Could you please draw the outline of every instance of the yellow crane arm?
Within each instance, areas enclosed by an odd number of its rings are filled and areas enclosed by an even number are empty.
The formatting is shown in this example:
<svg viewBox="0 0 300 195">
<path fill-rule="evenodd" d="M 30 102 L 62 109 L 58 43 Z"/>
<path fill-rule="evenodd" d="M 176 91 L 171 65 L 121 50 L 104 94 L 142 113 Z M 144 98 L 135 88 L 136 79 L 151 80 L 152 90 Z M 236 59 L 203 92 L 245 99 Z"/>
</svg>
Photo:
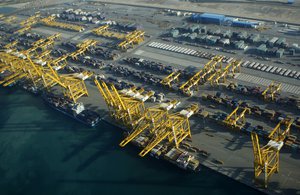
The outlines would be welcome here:
<svg viewBox="0 0 300 195">
<path fill-rule="evenodd" d="M 155 135 L 155 139 L 150 142 L 139 154 L 142 158 L 143 157 L 147 154 L 156 146 L 162 141 L 169 136 L 172 132 L 170 131 L 163 131 L 163 132 L 156 136 Z"/>
<path fill-rule="evenodd" d="M 130 135 L 125 138 L 119 145 L 122 147 L 126 146 L 126 145 L 141 133 L 145 130 L 150 127 L 150 124 L 146 122 L 145 123 L 143 122 L 135 128 L 131 134 L 130 132 Z"/>
</svg>

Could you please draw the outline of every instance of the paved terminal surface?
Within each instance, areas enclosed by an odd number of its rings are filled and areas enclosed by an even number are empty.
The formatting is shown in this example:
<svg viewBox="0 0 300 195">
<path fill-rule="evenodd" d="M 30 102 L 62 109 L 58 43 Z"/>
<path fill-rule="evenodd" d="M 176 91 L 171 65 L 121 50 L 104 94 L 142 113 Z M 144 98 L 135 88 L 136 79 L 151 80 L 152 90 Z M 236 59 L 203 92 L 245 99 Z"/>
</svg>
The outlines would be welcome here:
<svg viewBox="0 0 300 195">
<path fill-rule="evenodd" d="M 171 56 L 163 55 L 164 54 L 154 53 L 149 51 L 139 50 L 138 50 L 133 53 L 133 54 L 139 56 L 149 58 L 156 60 L 161 60 L 170 63 L 176 64 L 180 64 L 185 67 L 187 67 L 191 65 L 200 68 L 204 66 L 203 64 L 199 64 L 199 62 L 177 58 L 175 58 Z"/>
<path fill-rule="evenodd" d="M 261 188 L 253 183 L 253 154 L 250 136 L 239 132 L 235 132 L 227 128 L 208 120 L 204 120 L 193 116 L 191 119 L 192 139 L 192 144 L 200 149 L 207 151 L 210 155 L 206 158 L 198 156 L 201 160 L 201 164 L 248 185 L 259 189 L 270 194 L 300 194 L 300 170 L 299 151 L 294 151 L 284 147 L 280 153 L 280 172 L 272 176 L 267 190 Z M 195 71 L 200 70 L 208 60 L 206 59 L 177 53 L 149 47 L 150 43 L 156 41 L 162 42 L 176 46 L 186 47 L 190 49 L 201 50 L 206 52 L 226 55 L 240 59 L 256 61 L 257 60 L 237 50 L 237 54 L 229 54 L 201 47 L 191 46 L 173 42 L 165 42 L 160 39 L 163 30 L 184 25 L 187 21 L 180 17 L 165 15 L 161 14 L 161 10 L 130 6 L 118 5 L 112 5 L 90 4 L 80 3 L 73 6 L 67 5 L 60 5 L 56 10 L 56 6 L 41 9 L 41 15 L 46 14 L 59 13 L 63 10 L 71 7 L 75 9 L 79 8 L 93 11 L 96 9 L 105 13 L 108 19 L 126 22 L 134 22 L 139 23 L 143 26 L 147 36 L 145 42 L 126 52 L 121 53 L 118 59 L 114 61 L 101 59 L 98 55 L 93 57 L 100 59 L 106 64 L 112 63 L 118 66 L 130 69 L 151 73 L 160 78 L 167 76 L 165 73 L 160 73 L 147 69 L 138 68 L 132 65 L 124 64 L 121 59 L 128 57 L 140 57 L 184 69 L 189 69 Z M 163 92 L 168 99 L 176 99 L 182 102 L 177 111 L 186 107 L 191 103 L 199 103 L 201 107 L 212 113 L 220 112 L 229 113 L 233 110 L 201 100 L 202 93 L 215 94 L 218 90 L 227 96 L 245 101 L 253 105 L 257 105 L 269 109 L 273 109 L 295 117 L 299 116 L 299 109 L 277 105 L 274 103 L 266 103 L 256 97 L 250 97 L 234 93 L 207 85 L 200 86 L 199 92 L 193 97 L 188 98 L 179 93 L 157 86 L 134 79 L 130 76 L 126 77 L 114 74 L 105 69 L 101 70 L 83 66 L 81 63 L 69 61 L 69 65 L 81 67 L 93 71 L 97 74 L 103 74 L 107 77 L 112 77 L 121 81 L 129 82 L 142 87 L 152 89 L 157 93 Z M 250 69 L 248 68 L 242 68 L 242 73 L 236 75 L 236 78 L 229 80 L 240 84 L 257 85 L 265 87 L 273 80 L 279 81 L 283 83 L 282 90 L 282 95 L 288 95 L 292 94 L 300 96 L 300 85 L 299 80 Z M 89 24 L 85 31 L 80 33 L 71 32 L 50 27 L 34 27 L 32 31 L 48 36 L 58 32 L 62 33 L 62 41 L 70 41 L 78 43 L 86 39 L 96 39 L 102 45 L 111 44 L 115 44 L 115 40 L 96 37 L 89 32 L 98 25 Z M 89 97 L 84 97 L 80 99 L 88 107 L 94 109 L 103 115 L 107 117 L 107 109 L 104 101 L 92 80 L 87 80 L 86 83 L 89 93 Z M 275 124 L 253 116 L 246 116 L 246 120 L 250 122 L 254 125 L 263 125 L 268 132 L 277 125 Z M 288 8 L 285 4 L 282 9 L 282 15 L 278 15 L 278 20 L 283 19 L 283 13 L 290 11 L 289 17 L 289 22 L 296 22 L 294 17 L 298 17 L 299 13 L 295 13 L 295 7 Z M 167 7 L 172 8 L 177 5 L 179 1 L 170 0 L 168 1 L 162 1 L 161 7 Z M 213 4 L 206 3 L 203 8 L 194 7 L 193 9 L 209 11 L 219 9 L 220 7 L 214 8 Z M 288 68 L 295 71 L 300 71 L 299 66 L 293 66 L 286 63 L 276 65 L 276 66 Z M 283 35 L 287 40 L 296 42 L 300 40 L 298 36 Z M 141 4 L 146 5 L 157 6 L 157 1 L 151 1 L 151 4 L 145 0 Z M 299 55 L 290 60 L 288 57 L 283 59 L 284 62 L 297 61 Z M 237 10 L 235 6 L 245 6 L 243 5 L 235 5 L 231 14 L 235 15 L 237 11 L 241 12 L 245 10 Z M 277 31 L 270 31 L 263 33 L 273 36 Z M 299 130 L 293 129 L 292 134 L 299 136 Z M 256 18 L 264 18 L 265 14 L 260 13 Z M 257 61 L 274 65 L 274 62 L 266 62 L 259 60 Z M 212 25 L 207 27 L 216 28 L 221 28 L 218 26 Z M 128 3 L 138 3 L 140 0 L 135 0 Z M 255 12 L 247 17 L 257 16 Z M 54 48 L 59 48 L 61 44 L 56 44 Z M 247 28 L 251 33 L 258 32 Z M 27 15 L 33 14 L 33 11 L 28 11 Z M 146 102 L 147 107 L 154 104 Z M 180 79 L 181 83 L 187 81 L 184 79 Z M 260 5 L 253 6 L 254 10 Z M 272 5 L 271 10 L 277 9 Z M 109 2 L 118 2 L 117 0 L 113 0 Z M 266 144 L 262 140 L 261 145 Z M 223 161 L 223 165 L 217 162 Z M 230 10 L 225 7 L 221 9 Z M 84 25 L 80 21 L 78 24 Z M 196 4 L 189 3 L 191 6 Z M 271 13 L 268 17 L 272 17 Z"/>
<path fill-rule="evenodd" d="M 236 78 L 238 80 L 244 81 L 249 83 L 253 83 L 253 84 L 265 86 L 265 87 L 271 84 L 272 80 L 259 77 L 247 74 L 241 73 L 237 75 Z M 300 95 L 300 88 L 299 86 L 283 83 L 282 86 L 281 90 L 285 92 L 296 94 L 296 95 Z"/>
<path fill-rule="evenodd" d="M 204 160 L 202 163 L 203 164 L 226 175 L 251 186 L 253 185 L 253 157 L 252 144 L 250 135 L 245 135 L 238 132 L 231 131 L 221 126 L 219 126 L 213 129 L 207 128 L 204 131 L 202 127 L 193 128 L 193 144 L 198 147 L 207 151 L 212 151 L 210 158 Z M 273 175 L 269 184 L 269 188 L 276 193 L 291 194 L 295 194 L 299 193 L 299 189 L 293 188 L 300 185 L 300 175 L 299 171 L 294 171 L 299 169 L 299 160 L 300 156 L 298 152 L 293 154 L 283 149 L 280 155 L 280 173 Z M 222 161 L 223 165 L 213 161 L 212 159 L 216 159 Z"/>
</svg>

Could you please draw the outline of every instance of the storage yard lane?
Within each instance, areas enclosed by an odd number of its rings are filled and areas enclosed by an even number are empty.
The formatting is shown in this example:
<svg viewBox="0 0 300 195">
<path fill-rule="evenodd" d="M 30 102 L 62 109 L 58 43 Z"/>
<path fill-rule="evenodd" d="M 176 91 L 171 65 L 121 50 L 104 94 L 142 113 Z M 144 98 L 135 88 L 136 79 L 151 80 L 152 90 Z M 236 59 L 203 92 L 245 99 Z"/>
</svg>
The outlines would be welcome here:
<svg viewBox="0 0 300 195">
<path fill-rule="evenodd" d="M 241 73 L 234 77 L 238 80 L 247 82 L 252 83 L 257 85 L 268 86 L 272 83 L 272 80 L 255 76 L 247 74 Z M 283 92 L 286 92 L 295 94 L 300 95 L 300 87 L 298 86 L 285 83 L 282 83 L 282 88 L 281 88 Z"/>
</svg>

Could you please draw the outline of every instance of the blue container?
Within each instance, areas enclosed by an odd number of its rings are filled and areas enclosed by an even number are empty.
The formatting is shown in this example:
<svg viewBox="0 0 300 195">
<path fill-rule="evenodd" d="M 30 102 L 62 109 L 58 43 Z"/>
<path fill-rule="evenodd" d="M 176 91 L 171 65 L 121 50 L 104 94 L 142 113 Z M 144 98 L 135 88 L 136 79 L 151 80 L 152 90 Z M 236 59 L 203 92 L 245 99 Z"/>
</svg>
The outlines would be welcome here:
<svg viewBox="0 0 300 195">
<path fill-rule="evenodd" d="M 254 28 L 256 24 L 257 25 L 259 24 L 257 23 L 245 21 L 233 21 L 232 24 L 233 27 L 237 27 L 248 28 Z"/>
</svg>

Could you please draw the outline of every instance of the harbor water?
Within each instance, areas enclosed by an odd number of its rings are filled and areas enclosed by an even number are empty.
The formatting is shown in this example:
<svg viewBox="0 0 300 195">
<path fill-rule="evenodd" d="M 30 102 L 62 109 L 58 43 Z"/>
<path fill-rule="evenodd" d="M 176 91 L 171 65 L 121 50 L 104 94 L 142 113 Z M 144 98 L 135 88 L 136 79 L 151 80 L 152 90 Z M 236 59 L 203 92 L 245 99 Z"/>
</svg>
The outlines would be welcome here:
<svg viewBox="0 0 300 195">
<path fill-rule="evenodd" d="M 261 194 L 255 190 L 208 169 L 203 167 L 199 173 L 186 172 L 167 162 L 149 157 L 142 158 L 138 156 L 139 150 L 130 144 L 124 148 L 120 148 L 118 145 L 122 138 L 122 130 L 103 122 L 95 128 L 89 128 L 62 114 L 46 105 L 41 98 L 30 94 L 22 90 L 14 88 L 0 88 L 0 195 L 77 195 L 108 194 L 193 194 L 244 194 Z"/>
</svg>

